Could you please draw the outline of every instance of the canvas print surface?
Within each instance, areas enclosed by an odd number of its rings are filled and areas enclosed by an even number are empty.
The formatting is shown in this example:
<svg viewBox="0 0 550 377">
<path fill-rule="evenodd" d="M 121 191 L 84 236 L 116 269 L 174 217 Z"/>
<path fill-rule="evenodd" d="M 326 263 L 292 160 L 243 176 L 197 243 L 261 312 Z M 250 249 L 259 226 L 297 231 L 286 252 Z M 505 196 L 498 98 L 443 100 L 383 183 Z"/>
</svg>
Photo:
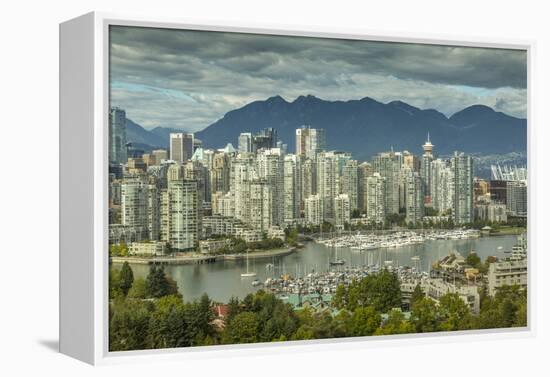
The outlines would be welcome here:
<svg viewBox="0 0 550 377">
<path fill-rule="evenodd" d="M 302 340 L 520 327 L 527 326 L 528 253 L 527 248 L 527 59 L 526 50 L 499 49 L 169 29 L 111 26 L 109 33 L 109 351 L 117 351 Z"/>
</svg>

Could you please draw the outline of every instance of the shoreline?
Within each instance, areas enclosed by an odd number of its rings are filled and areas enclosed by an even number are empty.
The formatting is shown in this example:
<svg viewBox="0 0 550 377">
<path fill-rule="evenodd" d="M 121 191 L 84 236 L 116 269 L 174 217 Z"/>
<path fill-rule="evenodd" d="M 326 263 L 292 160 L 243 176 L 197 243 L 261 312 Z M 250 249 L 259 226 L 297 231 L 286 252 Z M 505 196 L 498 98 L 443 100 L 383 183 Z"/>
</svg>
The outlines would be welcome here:
<svg viewBox="0 0 550 377">
<path fill-rule="evenodd" d="M 171 256 L 139 257 L 135 256 L 124 257 L 116 256 L 108 257 L 111 264 L 120 264 L 127 262 L 130 264 L 137 264 L 148 265 L 152 264 L 169 265 L 184 265 L 195 264 L 214 263 L 218 261 L 235 261 L 246 260 L 246 253 L 241 254 L 204 255 L 192 254 L 194 255 Z M 299 248 L 295 247 L 289 248 L 282 248 L 270 250 L 249 252 L 247 257 L 250 259 L 261 259 L 284 256 L 294 253 Z"/>
</svg>

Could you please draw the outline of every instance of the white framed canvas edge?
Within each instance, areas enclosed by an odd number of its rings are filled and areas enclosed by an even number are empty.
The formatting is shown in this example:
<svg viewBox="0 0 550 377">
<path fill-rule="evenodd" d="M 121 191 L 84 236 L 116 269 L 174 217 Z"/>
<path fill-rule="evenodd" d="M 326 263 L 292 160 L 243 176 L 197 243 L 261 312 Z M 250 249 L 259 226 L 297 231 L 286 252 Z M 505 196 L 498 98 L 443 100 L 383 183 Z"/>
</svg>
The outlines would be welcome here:
<svg viewBox="0 0 550 377">
<path fill-rule="evenodd" d="M 528 226 L 528 241 L 534 250 L 528 261 L 528 327 L 384 336 L 378 336 L 269 343 L 244 344 L 168 349 L 115 352 L 108 352 L 108 259 L 107 168 L 108 134 L 105 130 L 108 123 L 109 94 L 108 57 L 109 48 L 108 29 L 110 25 L 199 30 L 378 41 L 525 50 L 527 54 L 527 136 L 528 192 L 528 224 L 536 218 L 536 194 L 533 110 L 533 84 L 535 41 L 498 38 L 464 37 L 435 34 L 381 32 L 344 28 L 333 28 L 305 25 L 261 24 L 250 22 L 237 22 L 166 18 L 97 12 L 92 12 L 60 24 L 60 325 L 60 351 L 88 363 L 98 365 L 141 362 L 261 355 L 348 349 L 421 345 L 507 339 L 531 337 L 536 336 L 536 283 L 536 241 L 533 236 L 533 226 Z M 81 250 L 77 256 L 70 248 L 70 239 L 80 234 L 72 220 L 70 204 L 74 199 L 66 188 L 76 184 L 82 186 L 87 182 L 93 182 L 93 191 L 86 194 L 93 204 L 79 215 L 93 222 L 92 245 Z M 66 137 L 70 137 L 70 132 L 84 133 L 93 131 L 92 149 L 79 157 L 91 159 L 85 163 L 92 164 L 86 180 L 76 181 L 70 175 L 76 168 L 69 168 L 65 159 L 73 157 L 76 151 L 67 149 Z M 65 81 L 67 67 L 75 69 L 77 64 L 86 65 L 88 87 Z M 79 113 L 67 105 L 68 97 L 78 100 L 87 100 L 92 107 L 89 112 Z M 76 51 L 68 52 L 66 47 L 72 43 L 72 47 L 90 49 L 91 58 L 89 62 L 75 60 Z M 80 279 L 66 272 L 79 258 L 91 264 L 79 267 L 85 278 Z M 80 308 L 74 308 L 73 299 L 83 292 L 91 292 L 91 299 Z M 69 131 L 70 124 L 83 117 L 87 117 L 78 130 Z M 79 43 L 79 38 L 92 38 L 90 46 Z M 91 331 L 84 331 L 83 327 L 90 326 Z M 86 130 L 86 123 L 93 130 Z"/>
</svg>

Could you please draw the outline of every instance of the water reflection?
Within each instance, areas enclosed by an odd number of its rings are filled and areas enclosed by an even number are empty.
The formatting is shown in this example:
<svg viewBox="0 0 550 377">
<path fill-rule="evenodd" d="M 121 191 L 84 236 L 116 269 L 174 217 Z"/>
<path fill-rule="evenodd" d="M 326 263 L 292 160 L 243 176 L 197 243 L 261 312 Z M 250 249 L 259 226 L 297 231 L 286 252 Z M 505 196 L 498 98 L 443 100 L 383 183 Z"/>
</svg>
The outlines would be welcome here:
<svg viewBox="0 0 550 377">
<path fill-rule="evenodd" d="M 515 235 L 463 240 L 448 240 L 428 241 L 423 244 L 410 245 L 395 249 L 379 249 L 364 251 L 352 250 L 348 248 L 341 248 L 337 250 L 321 245 L 308 242 L 304 248 L 292 254 L 281 257 L 250 260 L 250 270 L 257 272 L 257 279 L 263 282 L 269 277 L 279 276 L 283 274 L 289 274 L 295 276 L 302 276 L 312 271 L 326 271 L 330 268 L 336 270 L 351 266 L 368 265 L 374 264 L 383 265 L 385 261 L 391 261 L 395 265 L 406 265 L 413 266 L 415 261 L 410 258 L 419 257 L 418 264 L 423 271 L 428 271 L 431 264 L 451 251 L 456 251 L 465 256 L 472 250 L 476 251 L 482 260 L 491 255 L 499 257 L 505 257 L 504 250 L 510 250 L 516 241 Z M 241 278 L 240 274 L 246 271 L 246 261 L 226 261 L 200 265 L 165 266 L 165 271 L 175 279 L 185 300 L 198 299 L 205 291 L 215 301 L 226 302 L 233 296 L 242 298 L 247 294 L 255 291 L 261 287 L 253 287 L 251 283 L 254 278 Z M 135 276 L 145 278 L 150 268 L 145 265 L 131 265 Z M 329 262 L 337 258 L 346 260 L 345 266 L 329 266 Z"/>
</svg>

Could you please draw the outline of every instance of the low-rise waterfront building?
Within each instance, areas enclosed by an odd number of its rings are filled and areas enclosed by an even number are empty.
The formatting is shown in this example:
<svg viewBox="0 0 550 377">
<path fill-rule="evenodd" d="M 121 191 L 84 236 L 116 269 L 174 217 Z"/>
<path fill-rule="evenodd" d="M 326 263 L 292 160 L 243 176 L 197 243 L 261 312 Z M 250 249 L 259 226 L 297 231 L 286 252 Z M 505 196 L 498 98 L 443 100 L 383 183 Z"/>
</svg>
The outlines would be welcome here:
<svg viewBox="0 0 550 377">
<path fill-rule="evenodd" d="M 166 242 L 160 241 L 147 241 L 143 242 L 133 242 L 129 244 L 128 250 L 130 255 L 141 255 L 160 256 L 165 255 L 167 250 L 167 246 Z"/>
<path fill-rule="evenodd" d="M 214 239 L 212 240 L 203 240 L 199 241 L 199 248 L 201 252 L 205 254 L 210 254 L 218 252 L 221 250 L 229 248 L 232 246 L 232 239 Z"/>
<path fill-rule="evenodd" d="M 473 314 L 478 314 L 480 307 L 480 297 L 478 291 L 478 287 L 475 285 L 463 285 L 450 283 L 440 279 L 429 278 L 423 280 L 421 286 L 426 296 L 438 301 L 443 296 L 447 294 L 457 294 L 471 310 Z"/>
<path fill-rule="evenodd" d="M 527 271 L 527 259 L 521 260 L 502 261 L 489 264 L 488 281 L 488 285 L 489 295 L 494 296 L 499 288 L 505 285 L 511 286 L 516 285 L 526 289 L 528 280 Z"/>
</svg>

